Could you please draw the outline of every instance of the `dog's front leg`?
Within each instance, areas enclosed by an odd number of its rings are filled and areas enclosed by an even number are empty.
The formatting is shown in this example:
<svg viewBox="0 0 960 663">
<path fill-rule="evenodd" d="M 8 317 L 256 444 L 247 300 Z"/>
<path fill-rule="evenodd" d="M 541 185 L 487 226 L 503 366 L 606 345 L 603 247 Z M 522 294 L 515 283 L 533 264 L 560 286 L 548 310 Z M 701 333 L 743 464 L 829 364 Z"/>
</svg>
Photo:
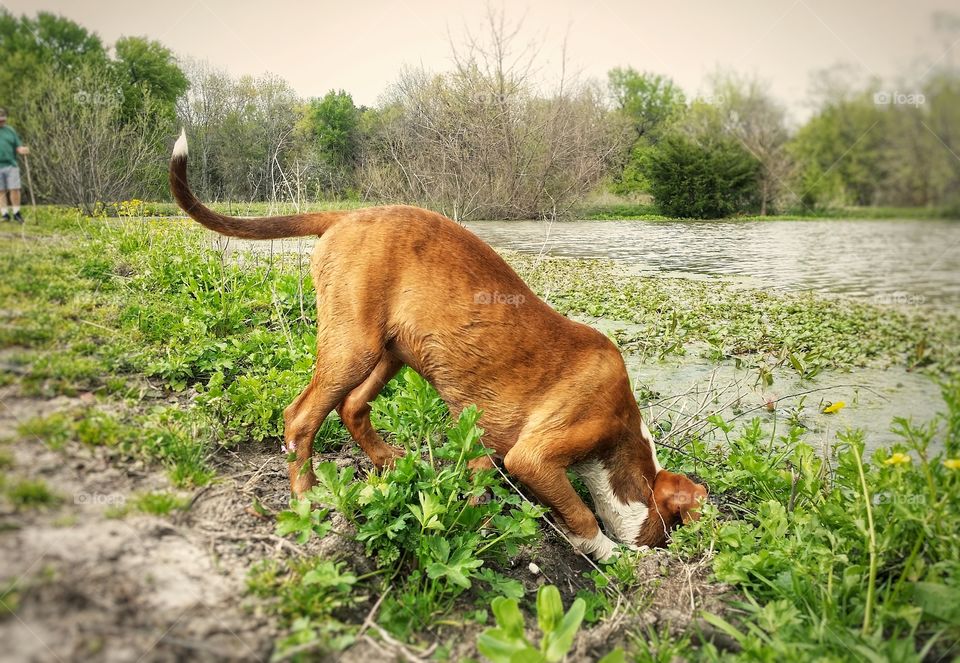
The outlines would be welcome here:
<svg viewBox="0 0 960 663">
<path fill-rule="evenodd" d="M 544 453 L 549 447 L 543 444 L 518 442 L 505 456 L 504 463 L 507 470 L 530 488 L 540 501 L 551 508 L 562 521 L 568 532 L 568 537 L 575 548 L 599 561 L 604 561 L 613 557 L 617 550 L 617 545 L 602 532 L 596 518 L 576 492 L 566 474 L 566 464 L 560 460 L 551 458 L 549 452 Z"/>
</svg>

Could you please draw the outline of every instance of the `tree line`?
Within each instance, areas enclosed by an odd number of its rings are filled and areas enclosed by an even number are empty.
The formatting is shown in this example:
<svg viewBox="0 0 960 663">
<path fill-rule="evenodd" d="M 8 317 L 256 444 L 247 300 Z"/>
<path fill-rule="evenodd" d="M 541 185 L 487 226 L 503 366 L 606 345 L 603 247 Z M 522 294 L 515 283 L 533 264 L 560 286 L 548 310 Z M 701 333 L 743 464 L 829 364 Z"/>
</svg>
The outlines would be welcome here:
<svg viewBox="0 0 960 663">
<path fill-rule="evenodd" d="M 548 84 L 537 68 L 540 47 L 518 44 L 516 26 L 494 11 L 478 34 L 467 33 L 452 49 L 453 68 L 441 73 L 407 67 L 373 107 L 357 106 L 348 91 L 332 90 L 320 98 L 303 99 L 278 75 L 233 77 L 205 63 L 179 58 L 159 41 L 125 36 L 110 47 L 84 26 L 50 13 L 19 17 L 0 9 L 0 88 L 13 125 L 33 148 L 30 158 L 36 197 L 45 202 L 75 204 L 90 210 L 99 202 L 129 199 L 166 200 L 166 166 L 171 139 L 183 125 L 190 135 L 192 184 L 204 199 L 226 201 L 350 199 L 425 205 L 457 219 L 554 217 L 568 214 L 590 193 L 601 190 L 652 201 L 666 215 L 698 218 L 832 209 L 852 205 L 960 208 L 960 71 L 947 59 L 932 63 L 912 85 L 886 86 L 879 80 L 859 81 L 852 71 L 836 68 L 818 75 L 814 113 L 800 126 L 792 126 L 786 109 L 760 79 L 720 71 L 709 80 L 707 94 L 689 98 L 668 76 L 626 68 L 610 70 L 606 82 L 573 77 L 565 60 L 561 75 Z M 941 14 L 934 20 L 942 34 L 957 38 L 957 18 Z"/>
</svg>

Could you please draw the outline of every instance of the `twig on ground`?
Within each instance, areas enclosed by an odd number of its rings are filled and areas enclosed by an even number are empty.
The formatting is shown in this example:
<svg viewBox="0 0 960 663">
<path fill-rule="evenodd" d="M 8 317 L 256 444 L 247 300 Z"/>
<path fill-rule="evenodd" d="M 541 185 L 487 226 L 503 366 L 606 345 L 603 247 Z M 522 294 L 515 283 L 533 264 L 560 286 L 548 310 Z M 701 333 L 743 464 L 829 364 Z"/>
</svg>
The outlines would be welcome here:
<svg viewBox="0 0 960 663">
<path fill-rule="evenodd" d="M 190 511 L 202 495 L 206 493 L 212 488 L 212 484 L 208 484 L 208 485 L 202 488 L 193 495 L 185 510 L 186 511 Z"/>
<path fill-rule="evenodd" d="M 270 458 L 262 464 L 244 484 L 240 488 L 240 492 L 245 492 L 251 489 L 260 478 L 267 466 L 274 462 L 275 458 Z"/>
<path fill-rule="evenodd" d="M 90 321 L 82 319 L 78 319 L 78 322 L 101 329 L 108 332 L 112 334 L 117 334 L 117 329 L 112 329 L 103 325 Z"/>
<path fill-rule="evenodd" d="M 364 638 L 380 650 L 396 656 L 400 656 L 411 663 L 425 663 L 434 652 L 438 646 L 437 642 L 432 643 L 427 649 L 417 654 L 408 646 L 395 639 L 381 627 L 373 621 L 369 626 L 378 633 L 389 649 L 383 647 L 368 635 L 364 634 Z"/>
<path fill-rule="evenodd" d="M 270 534 L 263 534 L 253 533 L 242 535 L 234 535 L 227 533 L 217 533 L 215 538 L 236 541 L 256 541 L 271 542 L 277 544 L 277 548 L 283 547 L 291 551 L 298 557 L 303 557 L 305 553 L 289 541 L 278 536 Z"/>
<path fill-rule="evenodd" d="M 357 638 L 361 637 L 370 626 L 374 623 L 374 619 L 379 608 L 387 594 L 392 590 L 392 585 L 388 585 L 386 589 L 380 595 L 368 613 L 357 634 Z"/>
</svg>

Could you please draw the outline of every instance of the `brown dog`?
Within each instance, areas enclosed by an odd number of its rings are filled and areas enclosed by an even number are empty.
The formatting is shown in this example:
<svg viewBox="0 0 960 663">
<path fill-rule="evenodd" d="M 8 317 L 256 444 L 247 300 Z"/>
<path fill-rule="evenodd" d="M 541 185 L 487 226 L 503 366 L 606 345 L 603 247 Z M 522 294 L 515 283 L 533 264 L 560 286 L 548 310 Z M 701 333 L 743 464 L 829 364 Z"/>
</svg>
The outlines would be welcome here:
<svg viewBox="0 0 960 663">
<path fill-rule="evenodd" d="M 405 363 L 434 385 L 454 416 L 471 403 L 482 409 L 483 441 L 515 476 L 560 517 L 577 549 L 603 560 L 617 549 L 567 479 L 567 467 L 578 473 L 587 485 L 609 534 L 628 545 L 662 545 L 675 525 L 699 515 L 695 510 L 707 494 L 705 487 L 659 467 L 650 432 L 642 420 L 619 349 L 600 332 L 565 318 L 538 298 L 496 252 L 468 230 L 437 213 L 405 205 L 252 219 L 227 218 L 200 203 L 187 184 L 187 140 L 183 132 L 174 147 L 170 168 L 170 186 L 177 203 L 196 221 L 221 234 L 252 239 L 318 235 L 310 266 L 317 296 L 317 363 L 312 381 L 284 412 L 286 449 L 296 455 L 288 470 L 294 494 L 306 492 L 316 481 L 311 462 L 313 438 L 327 415 L 336 408 L 351 435 L 379 468 L 401 454 L 374 431 L 369 418 L 371 402 Z"/>
</svg>

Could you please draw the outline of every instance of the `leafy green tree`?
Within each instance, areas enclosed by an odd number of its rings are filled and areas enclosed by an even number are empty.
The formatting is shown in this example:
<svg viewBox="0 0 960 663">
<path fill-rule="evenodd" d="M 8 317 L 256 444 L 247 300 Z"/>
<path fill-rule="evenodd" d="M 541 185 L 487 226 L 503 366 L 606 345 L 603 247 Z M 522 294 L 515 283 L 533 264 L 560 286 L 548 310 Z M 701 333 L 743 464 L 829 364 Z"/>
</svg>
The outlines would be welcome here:
<svg viewBox="0 0 960 663">
<path fill-rule="evenodd" d="M 888 168 L 888 143 L 890 114 L 874 101 L 873 92 L 868 92 L 852 98 L 829 103 L 796 133 L 788 148 L 799 166 L 796 176 L 798 192 L 804 207 L 815 208 L 839 204 L 874 205 L 884 185 Z"/>
<path fill-rule="evenodd" d="M 99 37 L 71 20 L 46 12 L 39 12 L 34 19 L 25 15 L 18 17 L 0 7 L 0 89 L 5 97 L 4 104 L 10 107 L 16 107 L 16 101 L 45 68 L 51 68 L 62 74 L 68 74 L 83 66 L 106 65 L 108 60 L 106 51 Z"/>
<path fill-rule="evenodd" d="M 322 156 L 333 165 L 340 167 L 348 167 L 353 166 L 358 156 L 359 142 L 359 126 L 361 111 L 355 106 L 351 95 L 343 90 L 335 91 L 331 90 L 322 98 L 312 100 L 305 114 L 305 122 Z"/>
<path fill-rule="evenodd" d="M 341 194 L 353 184 L 360 151 L 361 135 L 360 125 L 362 112 L 354 103 L 351 95 L 343 90 L 331 90 L 322 98 L 314 99 L 306 106 L 300 126 L 315 150 L 321 178 L 325 184 L 324 188 L 336 194 Z"/>
<path fill-rule="evenodd" d="M 668 77 L 648 72 L 640 73 L 632 68 L 621 68 L 617 67 L 608 73 L 608 88 L 617 108 L 628 120 L 637 138 L 649 138 L 653 144 L 667 125 L 685 106 L 685 96 L 681 89 Z"/>
<path fill-rule="evenodd" d="M 615 176 L 614 189 L 620 193 L 648 190 L 649 185 L 644 176 L 646 158 L 651 148 L 655 146 L 672 121 L 682 114 L 686 106 L 683 91 L 668 77 L 648 72 L 640 73 L 632 68 L 617 68 L 608 72 L 608 91 L 613 100 L 621 121 L 631 135 L 625 143 L 627 147 Z"/>
<path fill-rule="evenodd" d="M 933 163 L 930 180 L 933 184 L 931 195 L 936 203 L 949 206 L 960 213 L 960 159 L 956 158 L 960 151 L 960 70 L 945 68 L 930 77 L 924 90 L 926 104 L 928 109 L 926 122 L 923 128 L 923 139 L 929 143 L 933 151 L 928 160 Z"/>
<path fill-rule="evenodd" d="M 152 105 L 162 120 L 172 121 L 176 115 L 176 102 L 188 89 L 188 80 L 178 64 L 173 53 L 159 42 L 140 37 L 123 37 L 115 43 L 116 59 L 113 64 L 113 68 L 117 75 L 123 96 L 123 113 L 125 117 L 133 117 L 143 110 L 147 96 L 153 101 Z"/>
<path fill-rule="evenodd" d="M 661 212 L 671 216 L 686 218 L 718 218 L 753 210 L 756 206 L 759 162 L 735 139 L 715 133 L 705 135 L 697 139 L 679 132 L 672 132 L 659 142 L 650 152 L 645 164 L 650 189 Z"/>
</svg>

